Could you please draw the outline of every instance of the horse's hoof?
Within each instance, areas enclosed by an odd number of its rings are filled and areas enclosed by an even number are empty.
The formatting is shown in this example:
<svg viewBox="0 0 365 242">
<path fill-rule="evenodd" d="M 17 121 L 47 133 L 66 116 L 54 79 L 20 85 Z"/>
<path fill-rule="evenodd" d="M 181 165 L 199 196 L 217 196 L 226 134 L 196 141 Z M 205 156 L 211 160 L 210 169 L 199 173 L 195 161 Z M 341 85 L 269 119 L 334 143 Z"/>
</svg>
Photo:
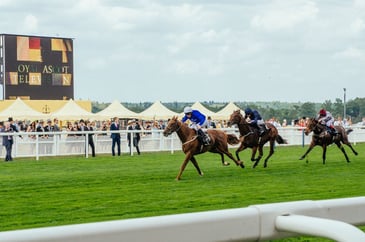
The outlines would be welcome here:
<svg viewBox="0 0 365 242">
<path fill-rule="evenodd" d="M 241 169 L 242 168 L 246 168 L 245 167 L 242 161 L 240 164 Z"/>
<path fill-rule="evenodd" d="M 224 162 L 223 165 L 225 166 L 229 166 L 231 164 L 228 162 Z"/>
<path fill-rule="evenodd" d="M 303 160 L 304 158 L 305 157 L 300 157 L 299 160 Z"/>
<path fill-rule="evenodd" d="M 200 175 L 202 177 L 204 174 L 202 171 Z"/>
</svg>

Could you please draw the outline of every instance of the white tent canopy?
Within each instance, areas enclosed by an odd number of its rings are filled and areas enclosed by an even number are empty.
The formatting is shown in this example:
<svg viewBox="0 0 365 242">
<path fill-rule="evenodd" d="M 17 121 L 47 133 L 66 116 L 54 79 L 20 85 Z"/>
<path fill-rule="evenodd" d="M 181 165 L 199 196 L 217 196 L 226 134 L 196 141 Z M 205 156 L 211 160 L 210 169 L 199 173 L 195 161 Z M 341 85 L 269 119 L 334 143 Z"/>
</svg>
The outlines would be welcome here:
<svg viewBox="0 0 365 242">
<path fill-rule="evenodd" d="M 79 106 L 76 102 L 71 99 L 65 104 L 65 105 L 56 111 L 51 113 L 50 116 L 53 118 L 57 118 L 61 120 L 70 120 L 89 119 L 95 119 L 95 114 L 92 113 L 87 111 Z"/>
<path fill-rule="evenodd" d="M 114 117 L 125 118 L 137 118 L 138 116 L 138 114 L 128 109 L 124 106 L 117 100 L 115 100 L 108 106 L 106 108 L 95 114 L 95 118 L 99 120 L 104 120 L 109 119 Z"/>
<path fill-rule="evenodd" d="M 198 110 L 202 113 L 203 113 L 206 117 L 211 116 L 213 120 L 214 118 L 216 114 L 216 113 L 210 110 L 205 107 L 199 102 L 195 102 L 192 106 L 192 109 L 197 110 Z"/>
<path fill-rule="evenodd" d="M 228 120 L 233 112 L 237 110 L 241 110 L 242 111 L 239 107 L 232 102 L 229 102 L 226 106 L 217 112 L 216 113 L 213 118 L 213 119 L 222 120 Z"/>
<path fill-rule="evenodd" d="M 11 117 L 15 120 L 30 120 L 43 119 L 48 117 L 48 115 L 44 114 L 33 109 L 26 104 L 19 98 L 17 98 L 13 103 L 1 112 L 0 113 L 0 119 L 3 120 L 7 120 L 9 116 L 10 117 Z"/>
<path fill-rule="evenodd" d="M 163 119 L 165 120 L 173 117 L 174 116 L 179 115 L 178 113 L 174 112 L 163 105 L 160 101 L 156 101 L 149 107 L 140 113 L 138 115 L 140 119 L 149 120 L 154 120 Z"/>
</svg>

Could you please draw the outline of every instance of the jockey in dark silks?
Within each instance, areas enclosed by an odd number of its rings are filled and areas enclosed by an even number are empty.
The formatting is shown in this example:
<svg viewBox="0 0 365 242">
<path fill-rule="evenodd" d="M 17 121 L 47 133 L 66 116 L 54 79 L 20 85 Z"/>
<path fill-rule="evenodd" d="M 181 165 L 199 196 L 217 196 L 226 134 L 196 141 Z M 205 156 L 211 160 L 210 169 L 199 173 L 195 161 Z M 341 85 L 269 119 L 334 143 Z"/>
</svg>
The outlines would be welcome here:
<svg viewBox="0 0 365 242">
<path fill-rule="evenodd" d="M 210 141 L 210 139 L 208 135 L 203 132 L 202 128 L 207 128 L 208 126 L 208 122 L 205 115 L 203 114 L 199 111 L 198 110 L 194 110 L 190 107 L 186 107 L 184 108 L 184 112 L 185 116 L 182 118 L 182 122 L 187 122 L 185 121 L 189 120 L 191 121 L 191 125 L 190 127 L 196 130 L 198 134 L 201 138 L 203 145 L 209 145 Z"/>
<path fill-rule="evenodd" d="M 266 131 L 265 127 L 265 123 L 262 118 L 258 111 L 256 110 L 251 110 L 250 108 L 246 108 L 245 111 L 245 119 L 249 118 L 250 120 L 250 122 L 249 122 L 251 126 L 259 130 L 259 136 L 262 136 L 265 132 Z"/>
</svg>

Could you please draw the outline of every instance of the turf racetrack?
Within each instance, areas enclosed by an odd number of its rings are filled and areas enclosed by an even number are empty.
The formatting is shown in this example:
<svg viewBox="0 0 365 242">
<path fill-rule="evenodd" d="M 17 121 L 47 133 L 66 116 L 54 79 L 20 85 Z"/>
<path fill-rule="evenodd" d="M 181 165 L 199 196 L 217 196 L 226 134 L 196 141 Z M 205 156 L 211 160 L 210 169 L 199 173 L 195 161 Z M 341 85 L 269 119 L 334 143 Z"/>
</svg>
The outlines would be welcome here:
<svg viewBox="0 0 365 242">
<path fill-rule="evenodd" d="M 200 177 L 190 162 L 179 181 L 174 180 L 185 155 L 181 152 L 171 153 L 143 153 L 139 156 L 130 156 L 124 153 L 120 158 L 107 155 L 87 158 L 81 157 L 58 157 L 42 158 L 38 161 L 26 158 L 17 158 L 12 162 L 0 162 L 0 217 L 1 231 L 20 229 L 132 218 L 232 208 L 246 207 L 250 205 L 301 200 L 316 200 L 360 196 L 365 195 L 365 144 L 358 144 L 353 147 L 360 153 L 356 156 L 345 146 L 351 162 L 347 164 L 341 151 L 334 144 L 328 148 L 326 165 L 322 165 L 322 149 L 318 146 L 309 154 L 308 162 L 298 160 L 308 147 L 294 146 L 277 146 L 274 154 L 268 163 L 268 168 L 263 168 L 263 161 L 254 170 L 249 160 L 251 149 L 239 153 L 247 168 L 239 168 L 227 158 L 231 165 L 226 167 L 222 166 L 219 155 L 210 153 L 200 155 L 196 158 L 205 176 Z M 281 241 L 319 241 L 318 239 L 300 237 Z M 268 153 L 267 147 L 264 154 Z"/>
</svg>

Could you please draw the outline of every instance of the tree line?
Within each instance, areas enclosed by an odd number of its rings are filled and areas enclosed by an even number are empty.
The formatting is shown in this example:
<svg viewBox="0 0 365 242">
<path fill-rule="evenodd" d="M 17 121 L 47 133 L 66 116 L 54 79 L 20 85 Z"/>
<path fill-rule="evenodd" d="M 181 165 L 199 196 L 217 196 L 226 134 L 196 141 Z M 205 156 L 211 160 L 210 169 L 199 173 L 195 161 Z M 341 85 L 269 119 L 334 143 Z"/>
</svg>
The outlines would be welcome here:
<svg viewBox="0 0 365 242">
<path fill-rule="evenodd" d="M 271 118 L 274 118 L 281 122 L 285 119 L 290 123 L 292 120 L 296 120 L 305 117 L 315 117 L 320 109 L 324 108 L 332 113 L 335 118 L 339 117 L 344 118 L 344 110 L 346 106 L 346 118 L 351 119 L 352 123 L 360 122 L 365 115 L 365 98 L 357 98 L 347 101 L 345 106 L 342 99 L 338 98 L 333 102 L 327 99 L 324 103 L 305 102 L 303 103 L 299 102 L 295 103 L 274 101 L 270 102 L 233 102 L 239 107 L 244 110 L 247 106 L 253 109 L 257 109 L 266 121 Z M 124 106 L 132 111 L 139 113 L 146 109 L 154 103 L 152 102 L 140 102 L 138 103 L 122 102 Z M 161 103 L 171 110 L 176 112 L 181 113 L 184 107 L 193 104 L 193 102 L 163 102 Z M 211 111 L 216 112 L 223 108 L 228 103 L 226 102 L 205 101 L 200 103 Z M 106 103 L 92 102 L 92 112 L 95 113 L 102 110 L 107 107 L 110 103 Z"/>
</svg>

